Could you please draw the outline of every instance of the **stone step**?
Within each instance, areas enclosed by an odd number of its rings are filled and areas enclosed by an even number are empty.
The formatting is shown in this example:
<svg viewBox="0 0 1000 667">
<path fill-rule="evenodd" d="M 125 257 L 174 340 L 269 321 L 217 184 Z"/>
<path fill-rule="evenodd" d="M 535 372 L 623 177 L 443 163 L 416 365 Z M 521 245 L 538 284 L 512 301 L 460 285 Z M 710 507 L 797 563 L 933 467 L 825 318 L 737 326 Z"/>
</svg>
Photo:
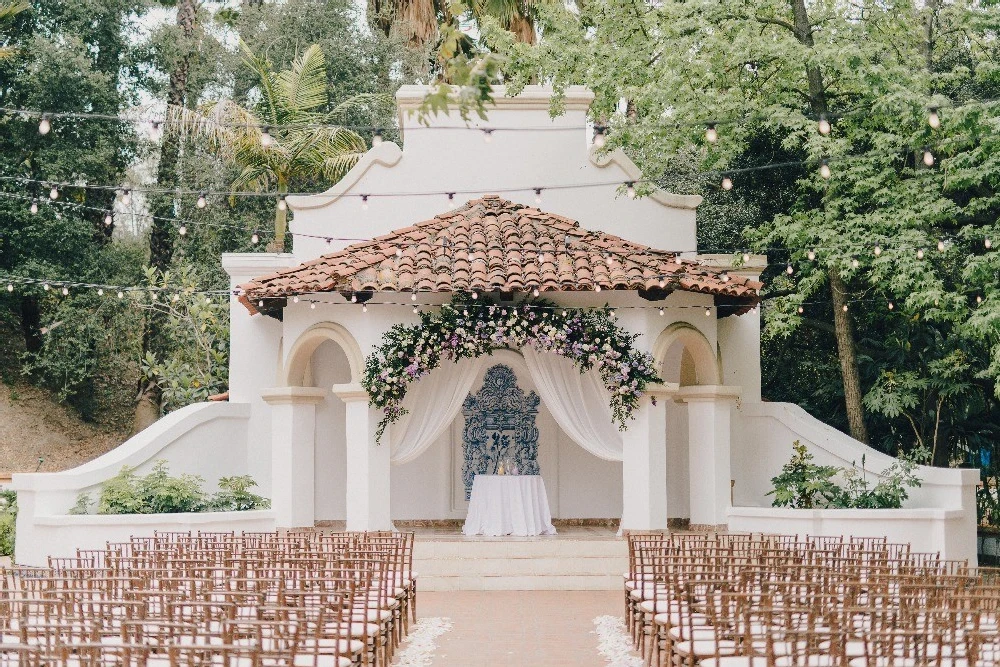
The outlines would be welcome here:
<svg viewBox="0 0 1000 667">
<path fill-rule="evenodd" d="M 556 539 L 552 538 L 500 539 L 485 539 L 467 540 L 417 540 L 414 550 L 414 569 L 419 573 L 419 590 L 618 590 L 622 584 L 622 574 L 627 568 L 627 543 L 618 539 Z"/>
</svg>

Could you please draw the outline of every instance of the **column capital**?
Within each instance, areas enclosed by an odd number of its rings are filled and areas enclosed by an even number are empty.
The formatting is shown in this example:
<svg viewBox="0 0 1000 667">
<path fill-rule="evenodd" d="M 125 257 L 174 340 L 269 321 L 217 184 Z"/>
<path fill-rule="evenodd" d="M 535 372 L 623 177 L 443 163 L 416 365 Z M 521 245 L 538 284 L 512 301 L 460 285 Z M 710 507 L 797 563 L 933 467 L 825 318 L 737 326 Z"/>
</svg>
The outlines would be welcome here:
<svg viewBox="0 0 1000 667">
<path fill-rule="evenodd" d="M 676 395 L 677 400 L 684 402 L 729 400 L 734 400 L 740 397 L 742 390 L 741 386 L 713 385 L 693 385 L 682 387 L 679 389 Z"/>
<path fill-rule="evenodd" d="M 363 401 L 368 402 L 370 397 L 367 391 L 358 383 L 333 384 L 332 393 L 345 402 L 358 402 Z"/>
<path fill-rule="evenodd" d="M 667 382 L 660 383 L 653 383 L 646 386 L 644 393 L 659 398 L 669 397 L 677 394 L 680 388 L 677 383 Z"/>
<path fill-rule="evenodd" d="M 278 387 L 261 390 L 261 396 L 264 401 L 271 405 L 302 404 L 314 404 L 322 402 L 326 397 L 328 392 L 325 388 L 293 386 L 287 387 Z"/>
</svg>

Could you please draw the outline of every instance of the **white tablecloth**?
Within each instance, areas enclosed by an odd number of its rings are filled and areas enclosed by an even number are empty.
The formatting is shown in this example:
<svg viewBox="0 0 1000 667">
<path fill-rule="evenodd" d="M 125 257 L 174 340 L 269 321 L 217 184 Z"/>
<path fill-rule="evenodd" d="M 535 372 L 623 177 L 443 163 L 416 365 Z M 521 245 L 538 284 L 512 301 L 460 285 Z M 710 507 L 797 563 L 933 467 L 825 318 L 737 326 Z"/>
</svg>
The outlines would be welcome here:
<svg viewBox="0 0 1000 667">
<path fill-rule="evenodd" d="M 464 535 L 484 535 L 491 536 L 514 535 L 518 536 L 553 535 L 556 531 L 552 524 L 546 493 L 542 478 L 538 475 L 475 475 L 467 518 L 463 530 Z"/>
</svg>

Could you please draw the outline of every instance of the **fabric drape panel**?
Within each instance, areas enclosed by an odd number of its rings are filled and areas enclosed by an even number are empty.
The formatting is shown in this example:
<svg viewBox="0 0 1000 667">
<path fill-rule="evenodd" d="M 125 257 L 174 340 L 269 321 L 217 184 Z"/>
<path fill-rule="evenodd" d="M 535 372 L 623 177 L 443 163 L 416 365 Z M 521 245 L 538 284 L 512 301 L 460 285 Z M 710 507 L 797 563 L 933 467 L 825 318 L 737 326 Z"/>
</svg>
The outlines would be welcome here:
<svg viewBox="0 0 1000 667">
<path fill-rule="evenodd" d="M 571 360 L 554 353 L 540 353 L 526 346 L 522 351 L 528 369 L 543 404 L 549 411 L 562 430 L 584 449 L 602 459 L 613 461 L 623 461 L 623 436 L 614 423 L 608 393 L 598 372 L 594 369 L 582 374 Z"/>
<path fill-rule="evenodd" d="M 439 367 L 409 387 L 401 405 L 409 412 L 388 427 L 391 451 L 391 462 L 401 464 L 413 460 L 429 448 L 446 430 L 461 410 L 463 402 L 469 393 L 481 367 L 481 361 L 474 359 L 462 359 L 457 362 L 445 362 Z"/>
</svg>

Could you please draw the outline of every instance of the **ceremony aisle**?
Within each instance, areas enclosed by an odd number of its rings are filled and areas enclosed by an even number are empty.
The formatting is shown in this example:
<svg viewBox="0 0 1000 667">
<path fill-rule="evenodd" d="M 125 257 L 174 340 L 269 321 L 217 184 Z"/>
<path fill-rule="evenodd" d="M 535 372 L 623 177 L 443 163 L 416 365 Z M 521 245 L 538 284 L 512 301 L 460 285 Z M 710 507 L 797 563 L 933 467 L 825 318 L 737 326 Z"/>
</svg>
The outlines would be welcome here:
<svg viewBox="0 0 1000 667">
<path fill-rule="evenodd" d="M 447 618 L 452 628 L 435 638 L 436 646 L 426 665 L 437 667 L 608 667 L 630 667 L 643 664 L 633 653 L 610 659 L 601 654 L 602 640 L 594 619 L 608 615 L 621 616 L 621 596 L 619 591 L 458 591 L 454 592 L 420 592 L 419 613 L 420 618 Z M 603 644 L 606 654 L 608 642 L 605 637 Z M 405 642 L 399 657 L 406 653 Z"/>
</svg>

